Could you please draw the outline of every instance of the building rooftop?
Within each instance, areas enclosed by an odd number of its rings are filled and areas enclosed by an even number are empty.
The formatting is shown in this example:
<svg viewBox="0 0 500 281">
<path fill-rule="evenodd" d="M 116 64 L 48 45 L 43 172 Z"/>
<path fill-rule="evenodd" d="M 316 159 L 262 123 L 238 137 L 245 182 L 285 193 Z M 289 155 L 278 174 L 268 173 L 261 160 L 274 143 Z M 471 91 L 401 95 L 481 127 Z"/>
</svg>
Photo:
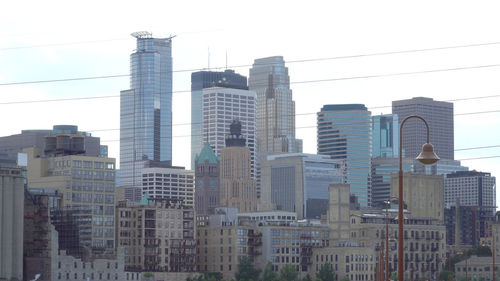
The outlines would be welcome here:
<svg viewBox="0 0 500 281">
<path fill-rule="evenodd" d="M 206 160 L 209 163 L 217 164 L 219 161 L 219 159 L 215 154 L 212 148 L 208 142 L 206 142 L 200 154 L 195 157 L 195 162 L 200 163 L 204 163 Z"/>
<path fill-rule="evenodd" d="M 458 171 L 446 175 L 446 178 L 451 178 L 466 177 L 483 176 L 490 177 L 491 175 L 491 173 L 480 172 L 478 171 L 472 170 L 474 171 Z"/>
<path fill-rule="evenodd" d="M 355 110 L 367 110 L 366 106 L 363 104 L 331 104 L 329 105 L 324 105 L 322 109 L 321 108 L 321 112 L 330 111 L 336 111 Z"/>
</svg>

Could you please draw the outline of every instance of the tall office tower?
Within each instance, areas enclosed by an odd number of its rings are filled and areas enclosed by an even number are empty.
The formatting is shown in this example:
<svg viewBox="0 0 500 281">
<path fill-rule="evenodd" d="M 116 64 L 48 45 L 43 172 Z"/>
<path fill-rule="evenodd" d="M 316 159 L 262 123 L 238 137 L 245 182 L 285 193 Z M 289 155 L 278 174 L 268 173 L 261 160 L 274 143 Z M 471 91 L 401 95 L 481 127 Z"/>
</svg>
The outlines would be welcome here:
<svg viewBox="0 0 500 281">
<path fill-rule="evenodd" d="M 351 192 L 357 196 L 360 204 L 368 207 L 371 203 L 370 191 L 371 155 L 372 144 L 371 123 L 371 113 L 363 104 L 340 104 L 338 105 L 325 105 L 318 114 L 318 154 L 328 155 L 335 159 L 341 159 L 345 161 L 346 169 L 346 183 L 350 184 Z"/>
<path fill-rule="evenodd" d="M 442 159 L 454 160 L 454 132 L 453 103 L 436 101 L 431 98 L 417 97 L 411 99 L 395 101 L 392 102 L 392 113 L 398 115 L 400 124 L 407 116 L 414 115 L 418 115 L 422 117 L 429 123 L 430 131 L 430 141 L 433 145 L 437 155 Z M 411 119 L 406 122 L 402 132 L 403 140 L 402 146 L 405 151 L 406 156 L 410 158 L 414 158 L 418 156 L 421 151 L 422 146 L 426 141 L 426 129 L 425 125 L 422 121 L 415 119 Z"/>
<path fill-rule="evenodd" d="M 23 229 L 24 207 L 24 179 L 21 173 L 21 169 L 15 168 L 0 168 L 0 259 L 0 280 L 23 280 Z"/>
<path fill-rule="evenodd" d="M 269 155 L 266 160 L 262 164 L 262 194 L 261 198 L 262 209 L 274 209 L 293 212 L 296 212 L 299 219 L 319 219 L 322 215 L 326 215 L 328 209 L 329 189 L 329 184 L 339 184 L 344 183 L 343 166 L 342 161 L 332 159 L 327 155 L 321 155 L 297 153 L 283 154 Z"/>
<path fill-rule="evenodd" d="M 126 188 L 125 195 L 128 200 L 140 200 L 141 194 L 140 188 L 142 180 L 141 171 L 144 166 L 143 160 L 166 161 L 171 162 L 172 156 L 172 38 L 153 38 L 150 32 L 136 32 L 131 35 L 137 39 L 137 49 L 131 54 L 130 59 L 131 70 L 130 89 L 120 92 L 120 187 Z"/>
<path fill-rule="evenodd" d="M 239 120 L 242 126 L 242 134 L 247 140 L 247 146 L 251 154 L 251 175 L 254 177 L 256 134 L 256 95 L 253 91 L 230 88 L 211 87 L 202 90 L 203 112 L 203 126 L 202 130 L 203 138 L 203 142 L 208 142 L 211 146 L 217 156 L 220 156 L 222 150 L 225 146 L 225 139 L 229 133 L 229 127 L 233 120 Z"/>
<path fill-rule="evenodd" d="M 195 208 L 197 216 L 205 216 L 214 213 L 215 208 L 219 206 L 220 199 L 219 176 L 219 159 L 215 154 L 209 143 L 205 143 L 204 147 L 198 155 L 196 155 L 195 162 L 195 180 L 196 178 L 195 187 Z"/>
<path fill-rule="evenodd" d="M 491 176 L 491 174 L 477 171 L 458 171 L 458 172 L 447 174 L 444 179 L 445 187 L 445 202 L 446 206 L 451 206 L 456 205 L 457 199 L 461 206 L 496 206 L 496 178 Z M 490 210 L 494 214 L 495 208 Z"/>
<path fill-rule="evenodd" d="M 245 139 L 241 134 L 242 124 L 238 121 L 233 121 L 230 126 L 230 133 L 226 138 L 226 147 L 222 149 L 220 160 L 220 202 L 221 206 L 229 206 L 238 208 L 240 212 L 249 212 L 257 210 L 257 201 L 256 182 L 251 175 L 251 153 L 249 148 L 245 144 Z"/>
<path fill-rule="evenodd" d="M 372 117 L 372 157 L 375 158 L 379 157 L 388 158 L 395 158 L 399 157 L 399 130 L 398 115 L 394 114 L 388 114 L 384 115 L 378 115 Z"/>
<path fill-rule="evenodd" d="M 249 89 L 255 91 L 257 95 L 257 155 L 256 172 L 258 195 L 260 197 L 260 162 L 265 161 L 267 154 L 282 153 L 298 153 L 302 152 L 302 141 L 295 138 L 295 103 L 292 98 L 292 91 L 290 88 L 290 80 L 287 67 L 282 56 L 275 56 L 255 60 L 250 72 L 249 79 Z"/>
<path fill-rule="evenodd" d="M 159 198 L 168 199 L 172 201 L 177 201 L 186 206 L 194 209 L 194 185 L 194 171 L 185 169 L 181 167 L 162 168 L 156 167 L 154 168 L 144 168 L 142 171 L 142 188 L 143 194 L 148 194 L 153 198 Z"/>
<path fill-rule="evenodd" d="M 202 90 L 206 88 L 216 87 L 246 90 L 248 89 L 247 82 L 247 78 L 228 69 L 222 72 L 212 71 L 203 71 L 193 72 L 191 75 L 191 169 L 195 169 L 195 157 L 203 149 L 203 133 L 202 135 L 203 127 L 203 95 Z"/>
<path fill-rule="evenodd" d="M 115 159 L 111 158 L 85 156 L 81 155 L 48 153 L 53 149 L 58 150 L 59 146 L 52 146 L 49 136 L 45 152 L 52 156 L 42 156 L 40 148 L 28 148 L 23 151 L 28 154 L 27 183 L 30 188 L 56 191 L 63 196 L 61 207 L 69 217 L 70 223 L 76 227 L 74 234 L 78 236 L 79 243 L 70 246 L 74 248 L 67 251 L 83 253 L 78 249 L 90 249 L 89 253 L 82 251 L 92 257 L 98 257 L 115 255 Z M 67 218 L 60 218 L 61 223 Z M 63 139 L 67 136 L 59 136 Z"/>
</svg>

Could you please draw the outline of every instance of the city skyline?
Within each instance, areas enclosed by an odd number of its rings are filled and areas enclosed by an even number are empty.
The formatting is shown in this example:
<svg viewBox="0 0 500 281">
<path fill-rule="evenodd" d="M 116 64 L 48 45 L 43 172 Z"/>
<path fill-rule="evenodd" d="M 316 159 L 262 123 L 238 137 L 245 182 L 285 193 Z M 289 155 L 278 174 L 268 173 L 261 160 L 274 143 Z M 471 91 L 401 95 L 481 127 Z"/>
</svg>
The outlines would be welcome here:
<svg viewBox="0 0 500 281">
<path fill-rule="evenodd" d="M 174 71 L 207 68 L 209 55 L 211 69 L 220 70 L 226 66 L 247 77 L 253 59 L 282 54 L 289 69 L 291 86 L 296 104 L 296 137 L 304 140 L 304 153 L 316 153 L 315 115 L 306 114 L 317 112 L 323 104 L 364 102 L 373 115 L 390 112 L 391 101 L 421 96 L 431 97 L 435 100 L 476 99 L 454 102 L 455 114 L 495 110 L 497 98 L 479 99 L 478 97 L 494 95 L 497 90 L 494 77 L 498 77 L 498 71 L 495 67 L 480 69 L 350 80 L 312 83 L 296 83 L 304 81 L 396 73 L 495 64 L 500 53 L 496 44 L 462 48 L 351 58 L 289 63 L 301 59 L 329 58 L 345 56 L 495 42 L 493 28 L 498 20 L 484 8 L 456 4 L 456 13 L 446 15 L 447 23 L 442 23 L 442 12 L 447 6 L 440 3 L 433 12 L 426 11 L 427 21 L 425 25 L 416 24 L 421 7 L 413 7 L 411 13 L 399 5 L 390 7 L 399 13 L 390 13 L 381 7 L 368 6 L 379 14 L 358 11 L 372 23 L 368 28 L 341 14 L 357 11 L 357 6 L 345 4 L 333 9 L 333 4 L 317 11 L 321 16 L 301 26 L 291 20 L 303 12 L 290 3 L 290 14 L 275 16 L 290 25 L 279 34 L 263 29 L 269 20 L 253 25 L 244 23 L 231 14 L 227 15 L 237 23 L 234 27 L 222 24 L 228 19 L 214 19 L 201 28 L 174 15 L 172 19 L 157 19 L 149 24 L 142 25 L 125 21 L 135 10 L 124 5 L 124 17 L 117 17 L 116 22 L 119 27 L 103 31 L 104 14 L 98 13 L 92 26 L 71 25 L 60 30 L 72 29 L 63 40 L 55 30 L 56 22 L 41 22 L 39 26 L 26 25 L 9 14 L 1 21 L 12 28 L 4 37 L 0 60 L 5 67 L 0 73 L 0 83 L 121 74 L 128 74 L 128 58 L 136 43 L 128 34 L 138 30 L 150 30 L 155 37 L 165 37 L 169 34 L 177 34 L 174 51 Z M 39 112 L 39 107 L 53 109 L 36 120 L 24 117 L 11 124 L 2 125 L 0 135 L 11 135 L 28 128 L 45 128 L 54 124 L 71 123 L 91 132 L 110 147 L 109 156 L 118 160 L 118 98 L 42 103 L 2 105 L 2 118 L 24 111 Z M 128 87 L 128 77 L 111 79 L 3 86 L 4 102 L 115 95 Z M 487 128 L 498 126 L 498 112 L 455 116 L 455 149 L 497 145 L 498 133 Z M 174 73 L 173 124 L 182 124 L 191 122 L 184 109 L 189 106 L 189 94 L 178 91 L 189 90 L 189 78 L 191 71 Z M 173 126 L 174 165 L 189 167 L 189 136 L 189 126 Z M 500 165 L 498 158 L 462 161 L 469 168 L 498 175 Z M 492 149 L 456 151 L 456 159 L 496 156 L 499 149 Z M 342 26 L 341 22 L 352 23 L 349 27 L 332 29 L 335 39 L 318 38 L 317 34 L 326 34 L 331 26 Z M 473 11 L 484 16 L 467 25 L 461 20 Z M 94 109 L 91 114 L 83 109 L 90 104 Z M 181 11 L 189 8 L 179 4 L 175 7 Z M 256 44 L 249 41 L 258 42 L 270 41 L 274 44 Z M 271 16 L 276 3 L 266 13 Z M 395 19 L 400 23 L 398 27 L 392 26 Z M 357 34 L 360 38 L 352 38 L 352 34 Z M 27 13 L 35 19 L 39 16 Z M 19 48 L 24 46 L 36 46 L 31 48 Z M 302 37 L 296 40 L 299 31 Z"/>
</svg>

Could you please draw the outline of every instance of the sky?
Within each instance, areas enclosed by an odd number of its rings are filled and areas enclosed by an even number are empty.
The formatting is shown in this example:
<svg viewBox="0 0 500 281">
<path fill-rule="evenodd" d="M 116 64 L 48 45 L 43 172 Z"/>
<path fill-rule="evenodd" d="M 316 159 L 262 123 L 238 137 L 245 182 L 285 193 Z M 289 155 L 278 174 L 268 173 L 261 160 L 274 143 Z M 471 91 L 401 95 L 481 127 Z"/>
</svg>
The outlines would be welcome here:
<svg viewBox="0 0 500 281">
<path fill-rule="evenodd" d="M 15 134 L 24 129 L 49 129 L 55 124 L 72 124 L 101 138 L 102 144 L 109 145 L 109 156 L 119 159 L 119 92 L 129 88 L 129 57 L 135 47 L 135 39 L 129 34 L 136 31 L 151 31 L 154 37 L 176 36 L 173 40 L 173 165 L 190 167 L 190 70 L 231 68 L 246 76 L 254 59 L 281 54 L 287 62 L 296 108 L 296 137 L 304 139 L 304 153 L 316 153 L 316 114 L 324 104 L 364 103 L 373 114 L 391 113 L 391 101 L 421 96 L 446 101 L 454 101 L 456 159 L 484 158 L 461 161 L 468 168 L 500 175 L 500 157 L 486 158 L 500 155 L 500 40 L 498 11 L 500 4 L 496 1 L 214 1 L 6 1 L 0 12 L 0 136 Z M 11 83 L 108 76 L 121 75 L 120 77 L 6 85 Z M 438 50 L 402 52 L 432 48 L 443 48 Z M 460 150 L 460 149 L 493 146 L 489 148 Z"/>
</svg>

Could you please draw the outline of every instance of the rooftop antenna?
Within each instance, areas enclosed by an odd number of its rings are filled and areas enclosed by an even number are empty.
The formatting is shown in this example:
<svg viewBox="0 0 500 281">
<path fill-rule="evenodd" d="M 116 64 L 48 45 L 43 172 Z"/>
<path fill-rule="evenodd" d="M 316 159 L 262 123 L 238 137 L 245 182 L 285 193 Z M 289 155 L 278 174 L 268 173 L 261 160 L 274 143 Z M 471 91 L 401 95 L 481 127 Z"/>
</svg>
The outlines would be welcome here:
<svg viewBox="0 0 500 281">
<path fill-rule="evenodd" d="M 210 70 L 210 49 L 208 46 L 208 70 Z"/>
<path fill-rule="evenodd" d="M 228 61 L 227 50 L 226 51 L 226 62 L 225 69 L 227 70 Z"/>
</svg>

